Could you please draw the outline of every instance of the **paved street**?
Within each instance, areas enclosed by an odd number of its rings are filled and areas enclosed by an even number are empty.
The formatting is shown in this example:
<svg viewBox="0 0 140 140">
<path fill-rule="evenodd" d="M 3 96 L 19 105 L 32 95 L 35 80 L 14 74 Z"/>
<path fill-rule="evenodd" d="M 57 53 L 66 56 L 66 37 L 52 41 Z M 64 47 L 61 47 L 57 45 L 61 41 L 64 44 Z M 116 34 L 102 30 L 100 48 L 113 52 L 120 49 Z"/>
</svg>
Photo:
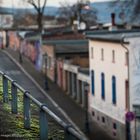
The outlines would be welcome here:
<svg viewBox="0 0 140 140">
<path fill-rule="evenodd" d="M 5 53 L 4 55 L 3 51 L 0 51 L 0 70 L 4 72 L 9 75 L 12 79 L 16 80 L 19 84 L 27 90 L 29 90 L 33 96 L 41 102 L 47 104 L 48 107 L 60 117 L 64 120 L 69 123 L 70 122 L 67 118 L 67 117 L 59 111 L 62 109 L 56 108 L 56 107 L 43 93 L 31 80 L 21 69 L 22 66 L 42 88 L 44 88 L 44 77 L 41 73 L 36 70 L 35 69 L 33 65 L 27 58 L 23 57 L 23 63 L 21 67 L 20 65 L 20 69 Z M 85 111 L 69 97 L 55 84 L 53 82 L 49 81 L 49 89 L 46 93 L 46 95 L 48 95 L 61 107 L 75 124 L 83 131 L 84 131 L 85 113 Z M 108 136 L 100 127 L 98 127 L 96 123 L 93 124 L 92 125 L 90 121 L 90 128 L 91 130 L 89 136 L 91 140 L 114 140 Z M 13 51 L 9 49 L 7 49 L 6 52 L 8 52 L 10 56 L 12 56 L 18 63 L 18 53 Z"/>
</svg>

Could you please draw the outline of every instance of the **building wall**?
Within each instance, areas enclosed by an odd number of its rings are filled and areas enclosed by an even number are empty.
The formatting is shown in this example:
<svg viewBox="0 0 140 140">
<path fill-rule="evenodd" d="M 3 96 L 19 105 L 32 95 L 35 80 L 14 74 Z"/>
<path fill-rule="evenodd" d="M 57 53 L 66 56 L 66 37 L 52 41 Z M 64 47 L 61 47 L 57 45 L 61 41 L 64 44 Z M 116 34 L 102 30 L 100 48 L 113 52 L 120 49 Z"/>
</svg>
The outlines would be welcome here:
<svg viewBox="0 0 140 140">
<path fill-rule="evenodd" d="M 75 65 L 79 65 L 81 67 L 89 67 L 89 60 L 88 56 L 80 57 L 82 56 L 75 56 L 72 60 L 72 64 Z"/>
<path fill-rule="evenodd" d="M 117 140 L 125 140 L 125 124 L 121 123 L 115 119 L 112 118 L 106 114 L 103 113 L 93 108 L 92 107 L 90 114 L 91 119 L 97 122 L 99 126 L 101 126 L 106 133 L 107 133 L 112 137 Z"/>
<path fill-rule="evenodd" d="M 6 32 L 4 31 L 0 31 L 0 48 L 5 48 L 6 46 Z"/>
<path fill-rule="evenodd" d="M 16 32 L 9 31 L 11 32 L 8 33 L 9 37 L 9 45 L 12 49 L 16 50 L 19 49 L 20 40 L 19 39 Z"/>
<path fill-rule="evenodd" d="M 67 70 L 66 72 L 63 68 L 63 90 L 66 91 L 67 89 L 68 79 L 67 74 Z"/>
<path fill-rule="evenodd" d="M 130 86 L 130 111 L 134 113 L 135 115 L 135 120 L 133 121 L 131 121 L 131 132 L 132 140 L 139 140 L 140 138 L 140 44 L 139 35 L 138 37 L 126 38 L 126 41 L 129 41 L 129 47 L 128 45 L 129 53 L 129 66 Z"/>
<path fill-rule="evenodd" d="M 55 68 L 56 64 L 55 66 L 56 60 L 54 51 L 54 47 L 52 46 L 47 45 L 43 45 L 42 50 L 42 55 L 46 53 L 47 53 L 47 77 L 51 79 L 53 81 L 55 81 L 55 75 L 56 77 L 55 72 Z M 45 68 L 44 65 L 43 67 Z"/>
<path fill-rule="evenodd" d="M 126 50 L 122 47 L 120 43 L 112 43 L 108 42 L 94 41 L 90 40 L 89 43 L 89 47 L 90 67 L 90 73 L 93 69 L 94 71 L 94 85 L 95 91 L 93 96 L 91 88 L 90 91 L 90 109 L 91 113 L 94 110 L 98 111 L 98 113 L 104 114 L 109 120 L 109 118 L 115 120 L 118 125 L 120 124 L 124 125 L 125 123 L 126 99 L 125 83 L 127 79 L 128 81 L 128 68 L 126 64 L 125 57 Z M 116 76 L 116 104 L 112 104 L 112 76 Z M 101 92 L 101 73 L 104 73 L 105 78 L 104 83 L 105 81 L 105 99 L 102 99 Z M 115 61 L 112 61 L 112 53 L 113 49 L 115 52 Z M 112 127 L 108 127 L 112 132 Z M 120 136 L 117 133 L 116 136 Z M 104 56 L 104 58 L 101 57 Z M 121 138 L 122 137 L 118 138 L 121 139 Z M 103 48 L 103 53 L 102 51 Z"/>
<path fill-rule="evenodd" d="M 63 89 L 63 78 L 64 80 L 63 75 L 64 75 L 63 72 L 64 74 L 63 69 L 63 60 L 62 59 L 58 59 L 56 64 L 57 66 L 57 76 L 58 74 L 57 79 L 57 83 L 59 86 L 60 87 Z"/>
</svg>

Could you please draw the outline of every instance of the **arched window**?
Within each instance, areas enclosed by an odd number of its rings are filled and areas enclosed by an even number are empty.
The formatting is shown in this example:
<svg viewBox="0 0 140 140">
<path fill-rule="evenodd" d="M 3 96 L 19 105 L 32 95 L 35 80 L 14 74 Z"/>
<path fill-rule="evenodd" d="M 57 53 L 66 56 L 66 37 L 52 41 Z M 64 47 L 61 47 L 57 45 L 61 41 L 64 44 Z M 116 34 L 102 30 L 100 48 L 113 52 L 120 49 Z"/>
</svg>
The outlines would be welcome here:
<svg viewBox="0 0 140 140">
<path fill-rule="evenodd" d="M 95 85 L 94 80 L 94 71 L 92 69 L 91 74 L 91 85 L 92 95 L 94 95 L 95 89 L 95 88 L 94 85 L 95 87 L 94 83 Z"/>
<path fill-rule="evenodd" d="M 112 103 L 115 104 L 116 104 L 116 77 L 114 76 L 112 76 Z"/>
<path fill-rule="evenodd" d="M 102 99 L 105 99 L 105 77 L 104 73 L 101 73 L 101 95 Z"/>
</svg>

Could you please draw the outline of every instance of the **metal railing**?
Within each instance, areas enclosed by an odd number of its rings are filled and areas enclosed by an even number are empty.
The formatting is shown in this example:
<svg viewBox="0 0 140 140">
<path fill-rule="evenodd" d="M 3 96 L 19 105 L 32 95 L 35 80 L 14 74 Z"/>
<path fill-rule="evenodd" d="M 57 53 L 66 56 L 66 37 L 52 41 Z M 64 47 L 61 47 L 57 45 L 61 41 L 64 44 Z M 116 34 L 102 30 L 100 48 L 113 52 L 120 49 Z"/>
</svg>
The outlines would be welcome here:
<svg viewBox="0 0 140 140">
<path fill-rule="evenodd" d="M 49 110 L 45 104 L 43 104 L 37 100 L 31 95 L 30 96 L 30 92 L 25 90 L 25 89 L 20 86 L 17 82 L 12 79 L 7 75 L 0 71 L 0 75 L 2 78 L 2 83 L 3 91 L 2 93 L 3 97 L 3 101 L 4 103 L 8 103 L 9 99 L 8 86 L 8 81 L 10 81 L 11 86 L 11 113 L 16 114 L 18 113 L 18 103 L 17 94 L 18 94 L 17 90 L 20 90 L 23 94 L 23 114 L 24 128 L 26 129 L 30 129 L 31 125 L 30 124 L 31 117 L 30 112 L 30 108 L 31 100 L 39 109 L 39 124 L 40 140 L 47 140 L 48 138 L 48 122 L 47 115 L 48 115 L 58 124 L 64 129 L 64 139 L 67 140 L 87 140 L 87 138 L 86 137 L 82 135 L 74 129 L 71 125 L 67 124 L 60 118 L 56 115 L 50 110 Z"/>
</svg>

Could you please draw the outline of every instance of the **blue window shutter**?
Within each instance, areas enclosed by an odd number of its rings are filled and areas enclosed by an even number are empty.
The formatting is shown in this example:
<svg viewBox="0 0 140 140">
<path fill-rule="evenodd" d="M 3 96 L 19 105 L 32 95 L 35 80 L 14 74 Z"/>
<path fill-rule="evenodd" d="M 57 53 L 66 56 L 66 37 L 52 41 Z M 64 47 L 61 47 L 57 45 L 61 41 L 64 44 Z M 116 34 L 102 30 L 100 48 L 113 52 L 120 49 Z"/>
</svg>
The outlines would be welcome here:
<svg viewBox="0 0 140 140">
<path fill-rule="evenodd" d="M 112 103 L 115 104 L 116 104 L 116 77 L 114 75 L 112 78 Z"/>
<path fill-rule="evenodd" d="M 91 86 L 92 91 L 92 95 L 94 95 L 95 89 L 94 85 L 95 87 L 94 82 L 94 71 L 92 69 L 91 74 L 91 84 L 92 88 Z"/>
<path fill-rule="evenodd" d="M 105 99 L 105 77 L 104 73 L 101 73 L 101 95 L 102 99 Z"/>
</svg>

